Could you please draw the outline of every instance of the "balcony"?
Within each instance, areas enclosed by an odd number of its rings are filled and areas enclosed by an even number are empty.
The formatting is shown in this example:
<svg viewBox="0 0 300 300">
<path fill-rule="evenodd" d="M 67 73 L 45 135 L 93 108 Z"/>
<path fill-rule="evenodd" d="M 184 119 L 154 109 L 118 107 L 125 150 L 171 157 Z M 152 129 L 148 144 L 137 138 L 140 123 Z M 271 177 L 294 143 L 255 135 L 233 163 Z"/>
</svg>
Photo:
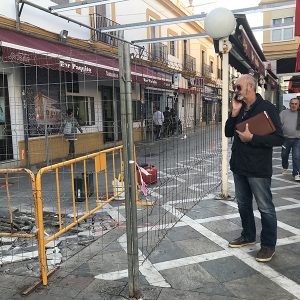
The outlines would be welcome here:
<svg viewBox="0 0 300 300">
<path fill-rule="evenodd" d="M 93 31 L 90 39 L 96 42 L 102 42 L 109 45 L 117 47 L 118 45 L 118 39 L 115 39 L 120 37 L 120 31 L 114 32 L 112 32 L 109 36 L 108 34 L 99 32 Z M 96 29 L 100 29 L 103 27 L 105 27 L 119 25 L 119 24 L 103 16 L 96 13 L 92 13 L 94 14 L 90 14 L 91 26 L 92 28 Z"/>
<path fill-rule="evenodd" d="M 161 43 L 153 43 L 155 44 L 150 44 L 149 55 L 149 60 L 156 62 L 167 64 L 167 46 Z"/>
<path fill-rule="evenodd" d="M 183 69 L 184 71 L 189 72 L 191 73 L 196 72 L 196 58 L 193 57 L 187 54 L 184 55 L 184 60 Z"/>
</svg>

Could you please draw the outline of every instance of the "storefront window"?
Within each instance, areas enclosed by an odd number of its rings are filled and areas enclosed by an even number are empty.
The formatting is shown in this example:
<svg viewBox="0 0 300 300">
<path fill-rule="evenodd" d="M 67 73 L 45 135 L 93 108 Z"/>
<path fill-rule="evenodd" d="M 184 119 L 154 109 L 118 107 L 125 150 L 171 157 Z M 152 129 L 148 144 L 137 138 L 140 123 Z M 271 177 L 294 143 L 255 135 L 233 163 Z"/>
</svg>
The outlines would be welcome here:
<svg viewBox="0 0 300 300">
<path fill-rule="evenodd" d="M 74 114 L 80 125 L 84 126 L 88 126 L 95 125 L 95 114 L 94 101 L 94 97 L 78 96 L 67 96 L 67 109 L 72 109 L 74 110 Z"/>
<path fill-rule="evenodd" d="M 133 117 L 133 121 L 140 121 L 141 119 L 141 101 L 137 100 L 132 100 L 132 109 Z"/>
<path fill-rule="evenodd" d="M 60 132 L 65 113 L 65 73 L 59 71 L 36 67 L 32 67 L 26 66 L 25 69 L 24 87 L 23 89 L 25 93 L 24 97 L 27 104 L 26 118 L 25 123 L 28 122 L 29 135 L 30 137 L 41 136 L 48 134 L 52 135 Z"/>
</svg>

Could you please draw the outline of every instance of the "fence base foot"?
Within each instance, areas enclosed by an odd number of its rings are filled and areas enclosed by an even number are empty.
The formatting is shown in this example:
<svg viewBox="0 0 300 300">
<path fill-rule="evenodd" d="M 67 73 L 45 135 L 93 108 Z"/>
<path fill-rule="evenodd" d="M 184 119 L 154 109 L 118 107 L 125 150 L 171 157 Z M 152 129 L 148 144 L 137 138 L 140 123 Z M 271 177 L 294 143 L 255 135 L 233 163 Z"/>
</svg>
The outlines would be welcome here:
<svg viewBox="0 0 300 300">
<path fill-rule="evenodd" d="M 26 296 L 33 292 L 36 288 L 42 284 L 42 280 L 41 279 L 37 281 L 32 285 L 21 292 L 21 295 Z M 47 276 L 48 278 L 56 272 L 59 268 L 59 267 L 60 266 L 56 267 L 47 273 Z"/>
<path fill-rule="evenodd" d="M 153 202 L 145 201 L 146 202 L 142 201 L 138 201 L 136 202 L 137 206 L 154 206 L 154 203 Z"/>
<path fill-rule="evenodd" d="M 232 197 L 228 194 L 229 195 L 220 194 L 218 195 L 217 195 L 213 198 L 216 200 L 221 200 L 234 201 L 234 197 Z"/>
</svg>

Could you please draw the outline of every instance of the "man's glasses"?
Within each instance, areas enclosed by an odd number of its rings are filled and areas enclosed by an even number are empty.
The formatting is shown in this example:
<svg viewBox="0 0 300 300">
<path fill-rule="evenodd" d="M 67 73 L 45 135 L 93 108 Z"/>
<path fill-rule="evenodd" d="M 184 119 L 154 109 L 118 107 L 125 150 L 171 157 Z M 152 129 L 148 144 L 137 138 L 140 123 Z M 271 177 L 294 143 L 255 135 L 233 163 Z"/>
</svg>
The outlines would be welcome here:
<svg viewBox="0 0 300 300">
<path fill-rule="evenodd" d="M 237 84 L 238 85 L 233 85 L 233 90 L 235 91 L 238 90 L 236 91 L 241 91 L 242 89 L 241 85 Z"/>
</svg>

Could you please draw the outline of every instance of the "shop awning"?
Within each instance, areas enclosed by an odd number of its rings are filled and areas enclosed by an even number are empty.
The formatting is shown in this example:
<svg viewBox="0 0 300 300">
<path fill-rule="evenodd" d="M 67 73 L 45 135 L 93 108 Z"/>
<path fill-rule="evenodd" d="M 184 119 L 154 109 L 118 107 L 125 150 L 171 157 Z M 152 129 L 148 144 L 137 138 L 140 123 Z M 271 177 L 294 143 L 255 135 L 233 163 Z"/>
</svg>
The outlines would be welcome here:
<svg viewBox="0 0 300 300">
<path fill-rule="evenodd" d="M 300 71 L 300 44 L 299 44 L 297 52 L 296 62 L 296 66 L 295 70 L 296 72 Z"/>
<path fill-rule="evenodd" d="M 295 18 L 295 36 L 300 36 L 300 0 L 296 0 Z"/>
<path fill-rule="evenodd" d="M 267 82 L 270 86 L 272 89 L 276 89 L 278 85 L 278 80 L 277 76 L 271 71 L 272 70 L 266 69 L 267 73 L 266 78 Z"/>
<path fill-rule="evenodd" d="M 73 47 L 56 42 L 34 37 L 23 32 L 19 32 L 3 28 L 0 28 L 0 43 L 3 62 L 13 62 L 28 65 L 32 65 L 57 70 L 72 72 L 104 78 L 119 79 L 118 59 L 108 57 L 89 51 Z M 172 83 L 171 75 L 157 71 L 145 66 L 132 65 L 131 70 L 132 80 L 149 86 L 166 88 L 170 88 Z"/>
<path fill-rule="evenodd" d="M 241 39 L 245 54 L 248 59 L 252 65 L 253 65 L 260 75 L 265 76 L 265 68 L 263 63 L 261 59 L 253 45 L 246 32 L 242 25 L 240 25 Z"/>
</svg>

